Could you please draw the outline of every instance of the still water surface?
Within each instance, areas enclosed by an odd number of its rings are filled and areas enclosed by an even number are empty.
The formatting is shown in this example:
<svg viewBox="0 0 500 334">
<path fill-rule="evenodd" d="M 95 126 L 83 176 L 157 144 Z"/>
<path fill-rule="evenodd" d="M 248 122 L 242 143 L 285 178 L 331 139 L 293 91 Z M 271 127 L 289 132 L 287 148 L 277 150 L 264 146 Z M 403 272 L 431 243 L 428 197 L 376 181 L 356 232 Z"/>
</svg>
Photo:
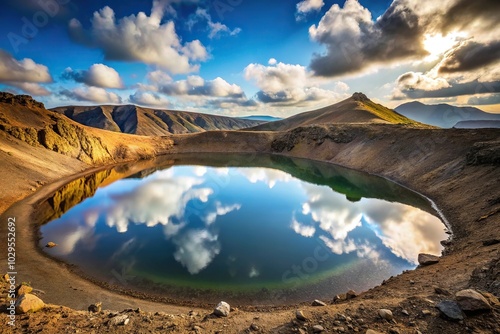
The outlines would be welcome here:
<svg viewBox="0 0 500 334">
<path fill-rule="evenodd" d="M 50 241 L 57 243 L 57 247 L 44 250 L 51 256 L 75 265 L 89 277 L 133 290 L 167 296 L 180 301 L 200 298 L 209 301 L 224 297 L 246 303 L 290 303 L 318 298 L 326 300 L 349 289 L 360 291 L 370 288 L 390 276 L 415 267 L 419 252 L 439 254 L 441 249 L 439 242 L 447 237 L 442 222 L 433 215 L 428 202 L 417 194 L 381 178 L 335 166 L 303 160 L 271 157 L 255 158 L 248 162 L 233 157 L 231 164 L 209 159 L 178 159 L 106 185 L 103 177 L 97 181 L 95 194 L 68 210 L 58 218 L 41 227 L 41 246 Z M 60 194 L 51 203 L 66 203 L 68 195 Z M 85 187 L 86 181 L 67 188 L 74 194 L 75 188 Z"/>
</svg>

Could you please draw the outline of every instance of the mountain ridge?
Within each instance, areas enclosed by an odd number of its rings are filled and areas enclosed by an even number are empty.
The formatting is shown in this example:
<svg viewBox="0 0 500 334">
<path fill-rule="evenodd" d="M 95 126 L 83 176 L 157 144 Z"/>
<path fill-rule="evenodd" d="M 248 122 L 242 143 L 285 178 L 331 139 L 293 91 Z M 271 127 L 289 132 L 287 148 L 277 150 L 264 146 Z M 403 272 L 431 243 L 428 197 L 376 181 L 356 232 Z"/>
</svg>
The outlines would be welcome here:
<svg viewBox="0 0 500 334">
<path fill-rule="evenodd" d="M 164 135 L 193 133 L 218 130 L 237 130 L 259 125 L 265 122 L 256 120 L 248 120 L 237 118 L 193 112 L 146 108 L 134 105 L 98 105 L 96 106 L 63 106 L 50 109 L 51 111 L 63 114 L 71 119 L 85 125 L 110 131 L 141 135 L 146 136 L 160 136 Z"/>
<path fill-rule="evenodd" d="M 487 113 L 478 108 L 472 107 L 459 107 L 444 103 L 431 105 L 422 103 L 418 101 L 413 101 L 401 105 L 395 108 L 396 111 L 407 117 L 423 123 L 444 128 L 452 128 L 458 123 L 464 121 L 500 121 L 500 114 Z"/>
<path fill-rule="evenodd" d="M 327 124 L 400 124 L 418 126 L 422 125 L 382 105 L 375 103 L 368 98 L 365 94 L 357 92 L 347 99 L 326 107 L 301 113 L 282 120 L 264 124 L 251 128 L 251 130 L 262 131 L 283 131 L 292 129 L 301 126 Z"/>
</svg>

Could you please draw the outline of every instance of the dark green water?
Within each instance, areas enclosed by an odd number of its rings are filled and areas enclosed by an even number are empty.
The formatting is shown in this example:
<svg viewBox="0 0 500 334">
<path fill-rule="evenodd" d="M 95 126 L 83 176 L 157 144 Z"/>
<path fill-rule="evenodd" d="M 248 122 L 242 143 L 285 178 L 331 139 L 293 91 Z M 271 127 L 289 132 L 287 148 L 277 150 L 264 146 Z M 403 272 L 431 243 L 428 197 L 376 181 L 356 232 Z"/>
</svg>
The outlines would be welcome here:
<svg viewBox="0 0 500 334">
<path fill-rule="evenodd" d="M 181 301 L 200 298 L 207 302 L 221 298 L 246 303 L 284 303 L 330 298 L 349 289 L 360 291 L 370 288 L 390 276 L 415 267 L 418 253 L 423 252 L 439 254 L 441 249 L 439 241 L 445 239 L 444 225 L 434 216 L 428 202 L 417 194 L 381 178 L 335 166 L 303 160 L 278 157 L 182 157 L 169 162 L 167 166 L 146 170 L 97 189 L 94 195 L 71 208 L 60 217 L 41 227 L 41 246 L 52 240 L 58 247 L 44 250 L 52 256 L 77 266 L 90 277 L 133 290 L 165 296 Z"/>
</svg>

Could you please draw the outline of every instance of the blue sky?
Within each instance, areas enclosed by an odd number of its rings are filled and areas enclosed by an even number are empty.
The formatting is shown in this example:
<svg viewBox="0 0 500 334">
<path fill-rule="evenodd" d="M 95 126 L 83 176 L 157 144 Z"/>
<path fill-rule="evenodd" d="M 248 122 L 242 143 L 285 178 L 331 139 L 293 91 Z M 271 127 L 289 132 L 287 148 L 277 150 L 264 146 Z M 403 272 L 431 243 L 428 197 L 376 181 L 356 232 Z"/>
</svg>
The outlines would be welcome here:
<svg viewBox="0 0 500 334">
<path fill-rule="evenodd" d="M 32 95 L 50 107 L 74 104 L 84 105 L 132 103 L 157 108 L 180 109 L 232 115 L 266 114 L 284 116 L 332 104 L 360 90 L 376 101 L 392 107 L 411 100 L 433 103 L 444 102 L 457 105 L 474 105 L 488 111 L 500 112 L 500 42 L 496 17 L 500 16 L 498 1 L 480 0 L 471 5 L 466 0 L 446 0 L 438 4 L 409 0 L 382 1 L 354 0 L 341 1 L 309 0 L 300 1 L 200 0 L 111 1 L 41 0 L 7 0 L 2 5 L 0 16 L 0 90 Z"/>
</svg>

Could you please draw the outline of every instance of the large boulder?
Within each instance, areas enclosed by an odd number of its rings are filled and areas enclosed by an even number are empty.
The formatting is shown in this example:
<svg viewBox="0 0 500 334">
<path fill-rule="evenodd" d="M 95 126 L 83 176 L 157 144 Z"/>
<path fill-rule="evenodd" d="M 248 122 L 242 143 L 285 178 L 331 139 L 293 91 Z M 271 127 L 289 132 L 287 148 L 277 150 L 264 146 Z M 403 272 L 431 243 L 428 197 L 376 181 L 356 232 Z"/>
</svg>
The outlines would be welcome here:
<svg viewBox="0 0 500 334">
<path fill-rule="evenodd" d="M 418 261 L 420 265 L 425 266 L 438 263 L 439 261 L 439 257 L 434 255 L 422 253 L 418 255 Z"/>
<path fill-rule="evenodd" d="M 379 309 L 378 311 L 378 315 L 383 319 L 388 320 L 386 321 L 391 321 L 393 319 L 393 315 L 392 311 L 391 311 L 387 309 Z"/>
<path fill-rule="evenodd" d="M 456 293 L 456 299 L 458 304 L 463 311 L 469 312 L 488 311 L 492 308 L 485 297 L 478 292 L 474 290 L 470 289 L 465 289 L 467 290 L 462 290 Z"/>
<path fill-rule="evenodd" d="M 22 283 L 16 288 L 15 293 L 16 291 L 16 296 L 20 296 L 24 294 L 30 294 L 33 290 L 34 289 L 30 286 L 24 283 Z"/>
<path fill-rule="evenodd" d="M 230 311 L 230 306 L 227 302 L 221 301 L 214 310 L 214 314 L 219 317 L 226 317 L 229 315 Z"/>
<path fill-rule="evenodd" d="M 455 321 L 459 321 L 464 319 L 462 312 L 459 306 L 455 301 L 449 300 L 444 300 L 439 303 L 436 306 L 443 316 L 451 320 Z"/>
<path fill-rule="evenodd" d="M 45 304 L 44 303 L 41 299 L 34 295 L 30 294 L 23 294 L 17 298 L 15 305 L 15 309 L 17 314 L 24 314 L 30 312 L 36 312 L 44 308 Z"/>
</svg>

